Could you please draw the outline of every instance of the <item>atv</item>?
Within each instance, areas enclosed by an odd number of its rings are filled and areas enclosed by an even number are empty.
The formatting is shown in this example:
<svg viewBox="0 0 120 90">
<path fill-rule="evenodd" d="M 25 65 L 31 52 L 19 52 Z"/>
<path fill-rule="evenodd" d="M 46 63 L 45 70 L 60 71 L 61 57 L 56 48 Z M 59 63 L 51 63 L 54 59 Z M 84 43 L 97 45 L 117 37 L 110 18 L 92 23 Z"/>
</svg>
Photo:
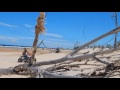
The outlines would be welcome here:
<svg viewBox="0 0 120 90">
<path fill-rule="evenodd" d="M 31 56 L 25 57 L 27 56 L 20 56 L 20 59 L 19 57 L 18 62 L 22 62 L 29 63 L 31 58 Z M 36 57 L 34 60 L 34 63 L 36 63 Z"/>
</svg>

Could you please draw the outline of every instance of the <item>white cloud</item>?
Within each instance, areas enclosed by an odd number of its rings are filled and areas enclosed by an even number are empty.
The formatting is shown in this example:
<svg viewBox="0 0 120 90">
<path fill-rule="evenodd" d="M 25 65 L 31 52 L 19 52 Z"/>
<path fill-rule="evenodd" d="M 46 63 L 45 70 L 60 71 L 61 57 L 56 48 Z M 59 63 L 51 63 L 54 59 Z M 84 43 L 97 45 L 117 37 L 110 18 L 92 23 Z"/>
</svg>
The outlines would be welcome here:
<svg viewBox="0 0 120 90">
<path fill-rule="evenodd" d="M 44 39 L 44 42 L 46 46 L 51 47 L 56 47 L 54 48 L 58 47 L 69 48 L 73 48 L 74 47 L 74 43 L 70 41 L 62 39 L 55 39 L 51 38 L 48 38 Z"/>
<path fill-rule="evenodd" d="M 51 38 L 47 38 L 44 40 L 55 42 L 66 42 L 68 40 L 58 39 Z"/>
<path fill-rule="evenodd" d="M 73 48 L 74 44 L 75 43 L 69 42 L 59 42 L 55 41 L 57 42 L 50 41 L 46 41 L 48 40 L 44 41 L 45 45 L 49 47 L 54 47 L 54 48 L 58 47 L 67 48 Z"/>
<path fill-rule="evenodd" d="M 73 43 L 69 42 L 65 42 L 63 43 L 59 42 L 55 41 L 57 42 L 49 41 L 44 41 L 51 44 L 52 44 L 65 45 L 73 45 Z"/>
<path fill-rule="evenodd" d="M 24 24 L 24 26 L 29 28 L 33 28 L 33 26 L 28 24 Z"/>
<path fill-rule="evenodd" d="M 16 42 L 18 40 L 16 38 L 12 37 L 10 37 L 0 36 L 0 40 L 2 40 L 7 41 L 5 40 L 12 42 Z"/>
<path fill-rule="evenodd" d="M 18 28 L 18 26 L 13 25 L 1 22 L 0 21 L 0 25 L 13 28 Z"/>
<path fill-rule="evenodd" d="M 59 38 L 63 38 L 64 37 L 58 34 L 50 33 L 46 33 L 43 35 L 48 36 L 50 36 Z"/>
<path fill-rule="evenodd" d="M 33 40 L 35 38 L 29 37 L 10 37 L 6 36 L 8 37 L 4 36 L 0 36 L 0 40 L 3 40 L 13 42 L 17 42 L 19 40 Z"/>
<path fill-rule="evenodd" d="M 24 39 L 25 41 L 25 39 L 29 40 L 33 40 L 35 38 L 29 37 L 22 37 L 17 39 Z"/>
</svg>

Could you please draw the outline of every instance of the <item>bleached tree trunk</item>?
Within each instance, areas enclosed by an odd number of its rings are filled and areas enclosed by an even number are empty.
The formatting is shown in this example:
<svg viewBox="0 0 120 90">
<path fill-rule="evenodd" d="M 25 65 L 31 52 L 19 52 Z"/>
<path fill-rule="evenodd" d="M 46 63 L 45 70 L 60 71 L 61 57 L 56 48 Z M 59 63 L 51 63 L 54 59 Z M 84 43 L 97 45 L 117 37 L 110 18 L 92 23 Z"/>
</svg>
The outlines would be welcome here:
<svg viewBox="0 0 120 90">
<path fill-rule="evenodd" d="M 0 69 L 0 75 L 5 75 L 16 74 L 14 71 L 14 67 L 6 69 Z"/>
<path fill-rule="evenodd" d="M 101 55 L 107 53 L 109 53 L 115 51 L 120 50 L 120 48 L 115 48 L 117 49 L 112 49 L 98 52 L 96 52 L 93 54 L 82 55 L 74 56 L 70 57 L 72 56 L 66 57 L 64 57 L 59 59 L 47 61 L 39 62 L 32 66 L 40 66 L 44 65 L 55 64 L 67 61 L 74 60 L 83 59 L 94 58 L 94 55 Z"/>
<path fill-rule="evenodd" d="M 81 46 L 77 49 L 70 53 L 69 55 L 73 56 L 75 54 L 79 51 L 87 46 L 89 46 L 89 45 L 94 43 L 98 41 L 99 40 L 103 39 L 103 38 L 115 33 L 119 32 L 120 31 L 120 27 L 119 27 L 117 28 L 116 28 L 109 32 L 105 34 L 104 34 L 97 38 Z"/>
<path fill-rule="evenodd" d="M 37 20 L 37 25 L 35 27 L 35 38 L 33 44 L 33 50 L 30 62 L 29 63 L 30 66 L 34 64 L 36 51 L 37 51 L 37 45 L 40 32 L 41 33 L 45 30 L 44 25 L 44 18 L 45 20 L 44 12 L 41 12 L 40 15 Z"/>
</svg>

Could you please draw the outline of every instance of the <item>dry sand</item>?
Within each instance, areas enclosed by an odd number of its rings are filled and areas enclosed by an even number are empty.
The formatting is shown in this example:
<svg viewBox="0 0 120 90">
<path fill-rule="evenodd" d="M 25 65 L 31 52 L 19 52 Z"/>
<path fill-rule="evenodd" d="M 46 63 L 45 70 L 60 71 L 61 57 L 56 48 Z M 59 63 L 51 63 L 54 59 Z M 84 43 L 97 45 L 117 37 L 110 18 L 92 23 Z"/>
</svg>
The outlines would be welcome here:
<svg viewBox="0 0 120 90">
<path fill-rule="evenodd" d="M 20 64 L 24 64 L 22 63 L 18 63 L 17 61 L 20 56 L 21 56 L 23 49 L 21 50 L 22 49 L 10 48 L 6 48 L 0 47 L 0 68 L 7 68 L 14 67 Z M 52 60 L 61 58 L 62 57 L 66 55 L 66 53 L 63 53 L 63 52 L 59 54 L 54 53 L 50 53 L 50 50 L 46 50 L 38 49 L 36 56 L 37 62 L 44 61 Z M 0 76 L 0 78 L 26 78 L 26 76 L 16 75 L 4 75 Z M 33 50 L 29 49 L 27 50 L 30 52 Z M 48 67 L 47 65 L 46 67 Z"/>
<path fill-rule="evenodd" d="M 14 48 L 1 48 L 0 46 L 0 68 L 7 68 L 14 67 L 20 64 L 21 64 L 23 63 L 18 63 L 17 61 L 20 56 L 21 56 L 22 50 Z M 36 55 L 37 62 L 44 61 L 52 60 L 61 58 L 65 56 L 71 52 L 71 50 L 62 50 L 62 52 L 60 53 L 50 53 L 50 50 L 46 50 L 38 49 L 38 51 Z M 89 64 L 94 64 L 92 65 L 82 65 L 81 64 L 80 69 L 81 69 L 85 68 L 83 69 L 88 68 L 85 71 L 87 72 L 89 68 L 89 72 L 94 69 L 91 68 L 99 67 L 99 65 L 104 65 L 100 63 L 99 63 L 94 60 L 94 61 L 92 60 L 87 63 Z M 120 51 L 116 51 L 114 52 L 109 54 L 105 54 L 104 57 L 112 56 L 109 60 L 110 61 L 116 60 L 120 59 L 119 53 Z M 0 76 L 0 78 L 27 78 L 27 76 L 19 75 L 4 75 Z M 76 68 L 76 69 L 74 68 L 73 70 L 65 72 L 64 73 L 65 75 L 69 75 L 72 76 L 76 75 L 80 73 L 77 69 L 79 69 L 79 68 Z M 78 53 L 81 54 L 85 52 L 90 51 L 89 53 L 92 53 L 96 51 L 99 51 L 99 49 L 95 49 L 94 51 L 91 49 L 84 49 L 86 50 L 82 50 Z M 45 65 L 47 66 L 43 66 L 43 68 L 46 68 L 52 65 Z M 116 78 L 116 77 L 120 77 L 118 74 L 117 76 L 113 76 Z M 80 63 L 84 63 L 86 61 L 81 61 L 83 62 L 79 62 Z M 78 62 L 73 62 L 75 63 L 71 63 L 73 64 L 78 63 Z M 28 50 L 31 51 L 31 49 Z M 106 60 L 104 58 L 102 59 Z"/>
</svg>

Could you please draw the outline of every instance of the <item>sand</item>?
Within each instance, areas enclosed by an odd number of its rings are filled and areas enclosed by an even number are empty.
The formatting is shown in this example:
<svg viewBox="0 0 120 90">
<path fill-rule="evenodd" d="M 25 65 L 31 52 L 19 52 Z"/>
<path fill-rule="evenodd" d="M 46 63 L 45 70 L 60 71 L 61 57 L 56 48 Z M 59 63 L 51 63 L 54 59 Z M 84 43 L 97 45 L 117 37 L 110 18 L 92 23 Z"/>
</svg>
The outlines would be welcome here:
<svg viewBox="0 0 120 90">
<path fill-rule="evenodd" d="M 7 68 L 14 67 L 20 64 L 24 64 L 22 63 L 18 63 L 17 61 L 20 56 L 21 56 L 22 50 L 14 48 L 1 48 L 0 46 L 0 68 Z M 62 50 L 62 52 L 60 53 L 50 53 L 50 50 L 45 50 L 39 49 L 36 55 L 37 62 L 47 61 L 52 60 L 58 59 L 63 57 L 70 53 L 73 50 Z M 89 64 L 93 64 L 91 65 L 82 65 L 81 64 L 80 69 L 83 69 L 88 68 L 84 71 L 86 72 L 89 72 L 93 70 L 93 68 L 101 66 L 102 66 L 104 65 L 100 63 L 92 60 L 87 63 Z M 113 56 L 108 60 L 110 61 L 116 60 L 120 59 L 119 52 L 120 54 L 120 51 L 116 51 L 114 52 L 109 54 L 105 54 L 103 57 Z M 75 68 L 70 71 L 67 71 L 63 73 L 66 75 L 73 76 L 78 74 L 81 73 L 77 70 L 80 68 Z M 0 78 L 27 78 L 27 76 L 19 75 L 1 75 Z M 79 54 L 83 55 L 81 54 L 88 51 L 91 51 L 88 53 L 92 53 L 98 51 L 100 50 L 98 49 L 93 50 L 91 49 L 83 49 L 85 50 L 81 50 L 78 54 Z M 42 68 L 46 68 L 52 66 L 50 65 L 45 65 L 47 66 L 42 66 Z M 86 61 L 80 61 L 82 62 L 78 62 L 80 63 L 84 63 Z M 114 77 L 114 78 L 119 77 L 120 77 L 119 75 L 115 76 Z M 72 64 L 79 63 L 77 62 L 73 62 Z M 28 50 L 31 51 L 31 49 Z M 105 61 L 105 58 L 103 58 L 104 59 Z M 106 59 L 107 60 L 109 59 Z"/>
</svg>

